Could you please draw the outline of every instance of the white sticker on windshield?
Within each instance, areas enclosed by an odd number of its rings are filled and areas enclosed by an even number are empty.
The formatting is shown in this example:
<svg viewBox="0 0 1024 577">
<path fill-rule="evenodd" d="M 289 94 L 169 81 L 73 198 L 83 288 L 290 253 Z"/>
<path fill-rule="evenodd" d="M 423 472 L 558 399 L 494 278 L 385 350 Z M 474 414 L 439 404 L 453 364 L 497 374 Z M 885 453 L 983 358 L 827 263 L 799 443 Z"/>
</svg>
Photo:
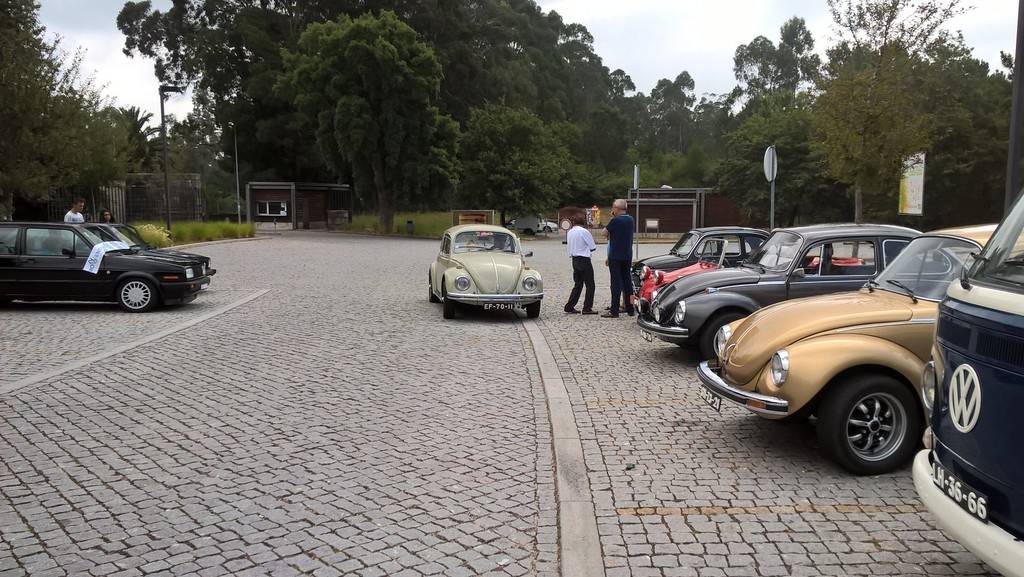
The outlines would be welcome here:
<svg viewBox="0 0 1024 577">
<path fill-rule="evenodd" d="M 102 260 L 106 252 L 113 250 L 119 250 L 130 249 L 129 245 L 120 241 L 110 241 L 96 244 L 92 249 L 83 269 L 86 273 L 97 274 Z"/>
</svg>

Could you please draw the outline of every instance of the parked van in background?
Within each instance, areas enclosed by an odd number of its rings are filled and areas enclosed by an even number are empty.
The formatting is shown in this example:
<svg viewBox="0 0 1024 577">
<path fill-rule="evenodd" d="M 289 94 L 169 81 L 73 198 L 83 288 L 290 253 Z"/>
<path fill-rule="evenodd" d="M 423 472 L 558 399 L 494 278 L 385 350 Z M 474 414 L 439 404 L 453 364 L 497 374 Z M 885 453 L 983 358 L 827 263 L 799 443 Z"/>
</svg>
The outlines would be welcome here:
<svg viewBox="0 0 1024 577">
<path fill-rule="evenodd" d="M 538 216 L 520 216 L 508 222 L 508 228 L 520 233 L 530 235 L 542 232 L 545 233 L 550 233 L 558 230 L 558 224 L 553 221 L 543 219 Z"/>
<path fill-rule="evenodd" d="M 925 449 L 916 456 L 913 469 L 914 482 L 920 498 L 946 532 L 1003 575 L 1024 577 L 1024 459 L 1021 452 L 1021 439 L 1024 435 L 1024 226 L 1024 198 L 1017 203 L 970 267 L 966 267 L 959 282 L 953 281 L 940 307 L 931 362 L 925 368 L 922 382 L 924 403 L 932 409 L 931 429 L 925 434 Z"/>
</svg>

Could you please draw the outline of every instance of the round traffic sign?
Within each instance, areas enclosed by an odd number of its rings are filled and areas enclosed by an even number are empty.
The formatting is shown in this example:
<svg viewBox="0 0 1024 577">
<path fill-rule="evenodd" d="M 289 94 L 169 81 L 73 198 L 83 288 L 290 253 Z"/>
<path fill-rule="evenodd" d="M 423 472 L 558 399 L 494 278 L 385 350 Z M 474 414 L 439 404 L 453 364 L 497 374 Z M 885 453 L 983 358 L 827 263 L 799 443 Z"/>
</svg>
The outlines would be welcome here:
<svg viewBox="0 0 1024 577">
<path fill-rule="evenodd" d="M 766 179 L 770 182 L 774 181 L 776 179 L 778 170 L 778 161 L 775 147 L 772 145 L 767 148 L 764 155 L 763 166 Z"/>
</svg>

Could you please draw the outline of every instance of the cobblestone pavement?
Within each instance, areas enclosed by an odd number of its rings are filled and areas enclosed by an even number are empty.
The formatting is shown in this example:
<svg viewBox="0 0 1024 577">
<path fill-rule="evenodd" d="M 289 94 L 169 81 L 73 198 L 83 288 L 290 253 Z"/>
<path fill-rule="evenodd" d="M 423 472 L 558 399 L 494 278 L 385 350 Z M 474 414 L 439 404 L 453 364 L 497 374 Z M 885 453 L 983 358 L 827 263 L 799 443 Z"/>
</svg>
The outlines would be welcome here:
<svg viewBox="0 0 1024 577">
<path fill-rule="evenodd" d="M 434 242 L 296 233 L 266 241 L 209 246 L 198 250 L 213 257 L 220 271 L 206 300 L 153 315 L 125 315 L 113 308 L 43 305 L 0 311 L 0 376 L 30 374 L 77 355 L 79 339 L 125 343 L 266 287 L 270 293 L 197 326 L 0 398 L 0 575 L 556 575 L 558 570 L 556 515 L 549 428 L 542 385 L 525 331 L 512 314 L 474 314 L 443 322 L 438 305 L 428 304 L 423 276 L 437 246 Z M 779 425 L 727 406 L 718 414 L 699 403 L 693 360 L 675 346 L 643 342 L 631 318 L 611 320 L 561 314 L 571 283 L 563 244 L 536 240 L 532 264 L 544 274 L 547 297 L 539 323 L 569 391 L 583 444 L 608 577 L 653 575 L 988 574 L 976 558 L 938 531 L 916 498 L 908 470 L 872 478 L 851 477 L 822 456 L 810 425 Z M 11 329 L 30 334 L 35 358 L 11 359 Z M 595 257 L 600 307 L 608 303 L 607 272 Z M 643 244 L 642 254 L 656 254 L 668 247 Z"/>
<path fill-rule="evenodd" d="M 55 369 L 70 362 L 86 358 L 168 328 L 201 314 L 213 310 L 243 295 L 248 291 L 219 289 L 205 292 L 188 306 L 161 309 L 148 314 L 121 314 L 118 305 L 90 303 L 20 303 L 0 308 L 0 385 L 11 383 L 48 369 Z M 213 286 L 217 286 L 220 277 L 214 276 Z"/>
<path fill-rule="evenodd" d="M 829 461 L 817 446 L 812 424 L 787 425 L 763 420 L 744 410 L 724 405 L 720 414 L 699 401 L 694 355 L 668 343 L 642 341 L 632 318 L 608 319 L 562 315 L 558 306 L 566 300 L 571 284 L 569 269 L 555 258 L 543 269 L 549 301 L 541 322 L 571 396 L 585 451 L 608 576 L 939 575 L 988 575 L 990 570 L 969 552 L 939 531 L 917 498 L 909 468 L 892 474 L 868 478 L 851 476 Z M 609 304 L 607 269 L 594 257 L 598 284 L 596 308 Z M 655 254 L 668 248 L 641 244 L 642 255 Z"/>
<path fill-rule="evenodd" d="M 4 312 L 0 332 L 29 333 L 41 357 L 89 342 L 97 335 L 122 342 L 262 287 L 270 293 L 192 328 L 0 398 L 0 575 L 461 575 L 542 575 L 557 572 L 557 540 L 549 435 L 539 374 L 520 323 L 510 313 L 442 321 L 440 308 L 427 302 L 424 275 L 437 245 L 431 242 L 298 234 L 265 241 L 204 247 L 220 269 L 210 292 L 191 305 L 153 315 L 126 315 L 117 310 L 73 306 L 15 307 Z M 16 364 L 5 349 L 3 369 Z"/>
</svg>

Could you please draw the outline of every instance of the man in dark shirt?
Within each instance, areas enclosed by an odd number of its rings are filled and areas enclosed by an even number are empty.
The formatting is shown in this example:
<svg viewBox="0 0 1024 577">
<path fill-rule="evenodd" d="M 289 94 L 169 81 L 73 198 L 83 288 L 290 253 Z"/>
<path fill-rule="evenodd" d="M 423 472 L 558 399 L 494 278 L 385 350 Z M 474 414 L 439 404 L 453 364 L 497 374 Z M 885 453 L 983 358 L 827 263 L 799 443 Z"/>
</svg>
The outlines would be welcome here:
<svg viewBox="0 0 1024 577">
<path fill-rule="evenodd" d="M 633 236 L 635 227 L 633 218 L 627 214 L 627 204 L 625 199 L 616 199 L 613 204 L 612 211 L 613 217 L 606 226 L 606 230 L 608 241 L 608 254 L 606 263 L 610 271 L 611 291 L 611 306 L 609 311 L 601 316 L 605 318 L 618 318 L 620 303 L 623 293 L 626 294 L 626 311 L 628 315 L 633 316 L 634 312 L 631 301 L 628 297 L 632 282 L 630 272 L 630 267 L 632 260 L 632 252 Z"/>
</svg>

